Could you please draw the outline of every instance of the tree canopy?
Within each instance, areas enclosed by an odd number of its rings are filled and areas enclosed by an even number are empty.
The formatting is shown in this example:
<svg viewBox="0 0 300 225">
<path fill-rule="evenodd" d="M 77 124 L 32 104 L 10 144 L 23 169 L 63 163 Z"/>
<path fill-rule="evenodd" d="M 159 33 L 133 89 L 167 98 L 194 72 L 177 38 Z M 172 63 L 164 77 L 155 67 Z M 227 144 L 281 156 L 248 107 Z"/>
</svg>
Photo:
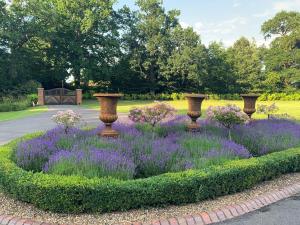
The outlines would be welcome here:
<svg viewBox="0 0 300 225">
<path fill-rule="evenodd" d="M 105 86 L 110 90 L 128 92 L 184 92 L 231 93 L 277 91 L 295 91 L 300 81 L 300 13 L 282 11 L 262 24 L 261 30 L 264 37 L 272 40 L 269 47 L 258 47 L 255 41 L 242 37 L 235 42 L 231 47 L 225 48 L 222 43 L 213 42 L 208 46 L 202 45 L 201 36 L 190 27 L 186 28 L 182 27 L 179 22 L 180 11 L 175 9 L 168 11 L 164 8 L 162 0 L 136 0 L 138 9 L 134 11 L 125 6 L 117 10 L 115 6 L 116 0 L 14 0 L 9 3 L 4 0 L 0 0 L 0 93 L 6 93 L 10 90 L 21 90 L 23 86 L 36 86 L 38 81 L 44 88 L 51 88 L 60 86 L 62 80 L 74 79 L 69 85 L 86 89 L 92 88 L 96 89 Z"/>
</svg>

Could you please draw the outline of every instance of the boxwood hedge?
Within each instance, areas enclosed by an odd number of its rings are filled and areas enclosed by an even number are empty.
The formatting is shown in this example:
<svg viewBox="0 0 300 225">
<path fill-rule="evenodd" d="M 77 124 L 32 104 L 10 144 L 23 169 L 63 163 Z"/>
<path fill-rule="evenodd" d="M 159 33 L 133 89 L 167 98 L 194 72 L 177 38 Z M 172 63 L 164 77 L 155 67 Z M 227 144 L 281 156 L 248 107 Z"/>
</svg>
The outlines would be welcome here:
<svg viewBox="0 0 300 225">
<path fill-rule="evenodd" d="M 93 212 L 105 212 L 151 206 L 174 204 L 192 203 L 206 199 L 238 192 L 251 187 L 260 182 L 271 179 L 279 175 L 292 172 L 300 171 L 300 148 L 296 148 L 274 153 L 257 158 L 230 161 L 221 166 L 216 166 L 208 168 L 204 170 L 191 170 L 183 172 L 173 173 L 169 173 L 145 179 L 122 181 L 110 178 L 106 178 L 88 179 L 83 177 L 50 175 L 41 173 L 34 173 L 26 171 L 18 167 L 11 159 L 11 152 L 18 141 L 15 141 L 0 147 L 0 184 L 6 193 L 19 200 L 30 203 L 44 210 L 49 210 L 55 212 L 70 213 Z"/>
</svg>

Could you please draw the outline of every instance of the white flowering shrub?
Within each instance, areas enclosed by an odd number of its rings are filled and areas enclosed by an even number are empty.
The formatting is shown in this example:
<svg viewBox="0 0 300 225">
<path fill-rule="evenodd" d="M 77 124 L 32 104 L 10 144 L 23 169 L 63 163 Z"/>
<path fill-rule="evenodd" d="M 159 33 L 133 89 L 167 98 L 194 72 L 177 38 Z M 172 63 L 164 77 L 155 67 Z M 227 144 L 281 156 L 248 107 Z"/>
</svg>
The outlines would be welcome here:
<svg viewBox="0 0 300 225">
<path fill-rule="evenodd" d="M 65 131 L 65 133 L 68 133 L 68 130 L 72 127 L 76 126 L 79 122 L 80 123 L 82 119 L 81 115 L 77 113 L 72 110 L 67 110 L 65 111 L 60 111 L 56 114 L 52 116 L 52 120 L 57 124 L 64 127 Z"/>
<path fill-rule="evenodd" d="M 135 108 L 131 110 L 130 111 L 129 115 L 129 119 L 137 123 L 147 123 L 152 125 L 153 127 L 163 120 L 170 117 L 174 116 L 176 112 L 175 108 L 166 103 L 160 102 L 156 102 L 155 105 L 149 107 Z"/>
</svg>

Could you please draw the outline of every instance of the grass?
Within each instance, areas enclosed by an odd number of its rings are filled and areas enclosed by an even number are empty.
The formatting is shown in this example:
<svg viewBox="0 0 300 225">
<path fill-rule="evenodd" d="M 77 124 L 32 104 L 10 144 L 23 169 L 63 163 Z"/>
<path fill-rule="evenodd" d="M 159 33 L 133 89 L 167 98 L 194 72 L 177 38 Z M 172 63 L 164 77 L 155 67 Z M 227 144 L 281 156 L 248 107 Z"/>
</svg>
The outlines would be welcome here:
<svg viewBox="0 0 300 225">
<path fill-rule="evenodd" d="M 5 112 L 0 112 L 0 121 L 5 121 L 18 119 L 30 116 L 39 114 L 47 111 L 49 109 L 45 106 L 40 106 L 32 108 L 31 108 L 24 110 L 19 111 Z"/>
<path fill-rule="evenodd" d="M 278 114 L 282 114 L 286 113 L 298 120 L 300 120 L 300 105 L 299 101 L 274 101 L 279 108 Z M 153 104 L 153 101 L 144 101 L 138 100 L 140 101 L 120 101 L 118 104 L 118 113 L 128 113 L 130 109 L 135 107 L 139 107 Z M 242 108 L 243 106 L 243 101 L 218 100 L 205 100 L 202 106 L 202 110 L 205 117 L 205 111 L 209 106 L 213 106 L 231 104 L 235 104 Z M 185 114 L 187 111 L 187 101 L 183 100 L 176 101 L 169 101 L 167 102 L 178 110 L 178 114 Z M 95 100 L 84 100 L 83 107 L 94 109 L 99 109 L 99 103 Z M 254 114 L 253 118 L 259 119 L 266 118 L 265 115 Z M 268 105 L 273 103 L 273 101 L 267 102 L 258 102 L 258 104 L 268 104 Z"/>
</svg>

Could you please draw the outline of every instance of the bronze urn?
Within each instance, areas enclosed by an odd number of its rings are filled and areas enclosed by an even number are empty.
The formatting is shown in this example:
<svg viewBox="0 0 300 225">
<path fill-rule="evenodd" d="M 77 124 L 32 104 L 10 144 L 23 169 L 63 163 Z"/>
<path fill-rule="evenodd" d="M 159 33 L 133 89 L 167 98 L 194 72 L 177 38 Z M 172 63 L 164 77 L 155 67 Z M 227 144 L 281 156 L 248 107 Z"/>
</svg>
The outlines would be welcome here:
<svg viewBox="0 0 300 225">
<path fill-rule="evenodd" d="M 117 110 L 117 105 L 119 98 L 123 96 L 123 94 L 102 93 L 98 93 L 93 95 L 98 99 L 100 106 L 100 115 L 99 117 L 101 121 L 105 124 L 105 128 L 99 133 L 99 136 L 104 137 L 108 137 L 115 138 L 119 136 L 119 134 L 116 130 L 112 129 L 112 124 L 118 119 Z"/>
<path fill-rule="evenodd" d="M 252 116 L 252 114 L 256 112 L 256 102 L 260 95 L 258 94 L 242 94 L 241 97 L 243 98 L 244 102 L 244 107 L 243 111 L 249 116 L 250 119 Z"/>
<path fill-rule="evenodd" d="M 192 132 L 194 132 L 199 131 L 200 127 L 198 123 L 197 125 L 197 120 L 201 115 L 201 106 L 203 101 L 206 97 L 205 95 L 201 94 L 185 94 L 185 96 L 188 101 L 188 110 L 187 115 L 191 118 L 191 122 L 188 126 L 188 130 Z"/>
</svg>

